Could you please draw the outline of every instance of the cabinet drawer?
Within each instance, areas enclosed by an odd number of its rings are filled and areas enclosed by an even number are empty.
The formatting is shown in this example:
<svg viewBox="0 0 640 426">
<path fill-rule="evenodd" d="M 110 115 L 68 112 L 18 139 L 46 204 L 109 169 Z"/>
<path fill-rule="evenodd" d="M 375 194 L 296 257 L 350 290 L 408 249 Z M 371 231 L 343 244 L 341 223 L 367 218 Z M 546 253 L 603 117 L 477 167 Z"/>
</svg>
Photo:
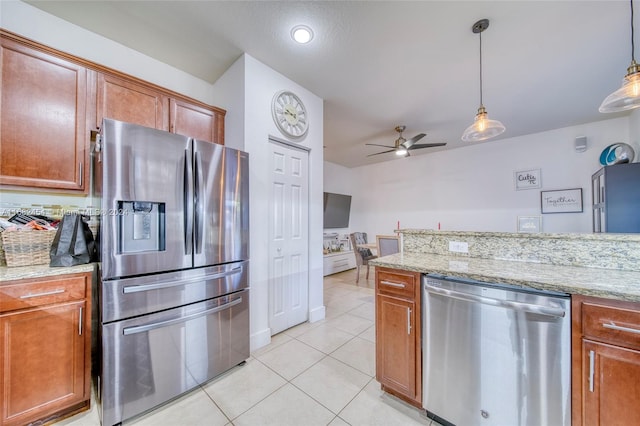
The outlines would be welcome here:
<svg viewBox="0 0 640 426">
<path fill-rule="evenodd" d="M 606 306 L 588 303 L 582 304 L 582 324 L 584 337 L 600 341 L 624 346 L 635 349 L 640 349 L 640 309 L 636 310 L 623 307 Z"/>
<path fill-rule="evenodd" d="M 0 312 L 3 312 L 75 300 L 80 300 L 85 299 L 86 293 L 87 275 L 77 275 L 35 280 L 27 280 L 17 281 L 13 284 L 0 286 Z"/>
<path fill-rule="evenodd" d="M 376 284 L 378 293 L 408 298 L 413 300 L 415 297 L 416 287 L 420 280 L 416 278 L 416 274 L 399 272 L 392 272 L 388 270 L 378 270 Z"/>
</svg>

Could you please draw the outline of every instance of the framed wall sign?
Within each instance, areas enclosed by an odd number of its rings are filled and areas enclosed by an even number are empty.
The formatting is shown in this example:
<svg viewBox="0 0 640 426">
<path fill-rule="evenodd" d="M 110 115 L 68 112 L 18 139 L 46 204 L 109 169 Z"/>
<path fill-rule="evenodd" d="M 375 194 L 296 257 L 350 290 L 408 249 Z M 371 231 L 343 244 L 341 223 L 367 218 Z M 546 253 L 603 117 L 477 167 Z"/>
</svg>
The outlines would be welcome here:
<svg viewBox="0 0 640 426">
<path fill-rule="evenodd" d="M 515 190 L 522 190 L 540 188 L 541 186 L 541 173 L 540 169 L 533 169 L 529 170 L 519 171 L 514 172 Z"/>
<path fill-rule="evenodd" d="M 550 213 L 575 213 L 583 211 L 582 192 L 582 188 L 577 188 L 575 189 L 554 190 L 548 191 L 541 191 L 541 211 L 543 214 Z"/>
<path fill-rule="evenodd" d="M 517 231 L 523 233 L 537 233 L 542 232 L 542 220 L 541 216 L 518 216 Z"/>
</svg>

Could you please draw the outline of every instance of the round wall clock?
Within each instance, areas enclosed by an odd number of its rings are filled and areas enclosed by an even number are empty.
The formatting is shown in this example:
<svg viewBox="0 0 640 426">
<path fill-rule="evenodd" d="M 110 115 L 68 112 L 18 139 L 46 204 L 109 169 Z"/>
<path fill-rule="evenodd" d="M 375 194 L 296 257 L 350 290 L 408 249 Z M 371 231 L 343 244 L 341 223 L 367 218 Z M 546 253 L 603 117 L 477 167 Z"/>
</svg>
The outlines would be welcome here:
<svg viewBox="0 0 640 426">
<path fill-rule="evenodd" d="M 293 139 L 302 139 L 306 134 L 309 126 L 306 108 L 298 96 L 289 91 L 284 90 L 276 93 L 273 98 L 272 103 L 272 115 L 275 123 L 279 130 L 286 136 Z"/>
</svg>

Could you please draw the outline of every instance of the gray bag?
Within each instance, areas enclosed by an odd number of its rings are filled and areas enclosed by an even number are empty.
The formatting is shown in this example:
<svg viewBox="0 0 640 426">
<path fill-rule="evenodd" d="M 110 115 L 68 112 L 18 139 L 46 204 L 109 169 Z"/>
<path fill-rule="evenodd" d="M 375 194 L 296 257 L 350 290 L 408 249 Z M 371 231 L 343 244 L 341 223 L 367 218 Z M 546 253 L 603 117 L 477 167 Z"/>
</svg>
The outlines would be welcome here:
<svg viewBox="0 0 640 426">
<path fill-rule="evenodd" d="M 90 263 L 97 260 L 97 247 L 92 233 L 87 222 L 85 222 L 84 217 L 75 213 L 70 213 L 64 215 L 59 224 L 57 231 L 50 249 L 50 266 L 55 267 L 65 267 Z"/>
</svg>

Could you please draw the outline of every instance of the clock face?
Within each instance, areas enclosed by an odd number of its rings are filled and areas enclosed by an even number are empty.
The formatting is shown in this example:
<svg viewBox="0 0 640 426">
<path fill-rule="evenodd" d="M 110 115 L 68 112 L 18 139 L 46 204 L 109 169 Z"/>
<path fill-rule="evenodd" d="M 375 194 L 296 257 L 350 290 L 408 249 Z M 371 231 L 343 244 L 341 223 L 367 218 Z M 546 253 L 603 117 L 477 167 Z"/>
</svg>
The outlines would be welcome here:
<svg viewBox="0 0 640 426">
<path fill-rule="evenodd" d="M 306 108 L 297 95 L 289 91 L 281 91 L 275 94 L 272 103 L 272 113 L 275 124 L 283 134 L 293 139 L 300 139 L 304 137 L 308 130 L 308 120 Z"/>
</svg>

